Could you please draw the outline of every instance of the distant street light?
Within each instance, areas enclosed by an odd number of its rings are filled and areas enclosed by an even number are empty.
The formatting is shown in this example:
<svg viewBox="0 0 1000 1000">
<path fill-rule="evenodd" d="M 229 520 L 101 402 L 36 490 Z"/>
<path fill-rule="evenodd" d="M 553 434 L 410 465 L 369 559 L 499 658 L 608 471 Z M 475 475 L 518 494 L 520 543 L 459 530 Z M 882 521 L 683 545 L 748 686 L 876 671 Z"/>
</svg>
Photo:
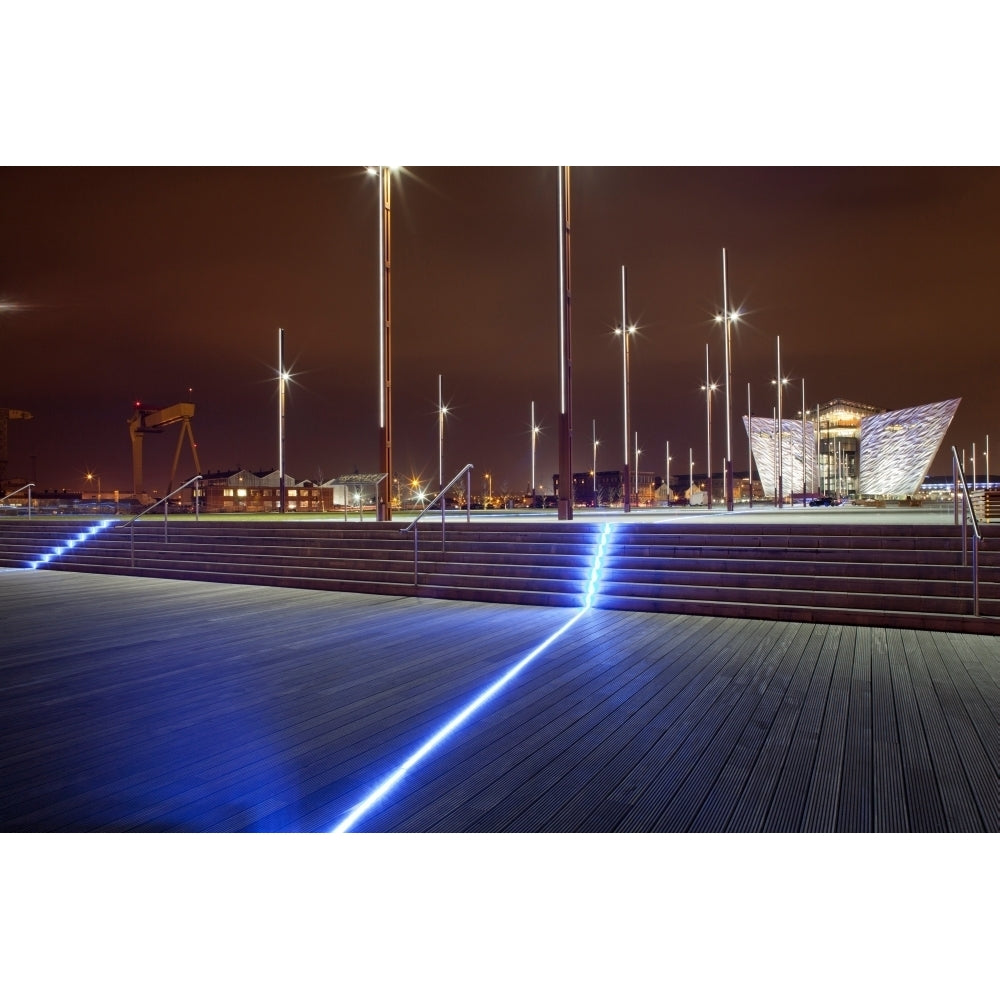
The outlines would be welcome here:
<svg viewBox="0 0 1000 1000">
<path fill-rule="evenodd" d="M 640 450 L 638 444 L 638 433 L 635 431 L 635 437 L 634 460 L 635 460 L 633 481 L 634 483 L 634 495 L 637 505 L 639 502 L 639 460 Z"/>
<path fill-rule="evenodd" d="M 712 452 L 711 441 L 711 407 L 712 393 L 718 389 L 718 384 L 710 381 L 709 364 L 709 345 L 706 343 L 706 383 L 701 387 L 706 393 L 707 452 L 708 472 L 707 506 L 710 510 L 712 506 L 713 488 Z"/>
<path fill-rule="evenodd" d="M 731 429 L 732 419 L 731 396 L 732 363 L 731 346 L 731 322 L 738 318 L 738 312 L 730 313 L 728 302 L 728 288 L 726 258 L 726 251 L 723 247 L 722 252 L 723 286 L 723 313 L 716 317 L 716 322 L 724 322 L 725 370 L 726 434 L 726 447 L 724 473 L 724 490 L 727 510 L 732 511 L 734 507 L 733 473 L 732 464 Z"/>
<path fill-rule="evenodd" d="M 665 481 L 666 489 L 666 504 L 669 508 L 671 495 L 670 482 L 670 464 L 671 458 L 669 441 L 667 439 L 665 451 L 666 477 Z"/>
<path fill-rule="evenodd" d="M 776 386 L 777 402 L 777 415 L 776 419 L 777 431 L 777 452 L 778 450 L 776 485 L 776 507 L 783 508 L 783 464 L 782 403 L 783 389 L 789 380 L 781 375 L 780 346 L 780 335 L 777 339 L 777 380 L 772 380 L 772 384 Z"/>
<path fill-rule="evenodd" d="M 286 511 L 285 456 L 286 400 L 286 390 L 288 375 L 284 363 L 284 329 L 278 328 L 278 362 L 279 384 L 279 469 L 279 510 L 283 515 Z"/>
<path fill-rule="evenodd" d="M 627 283 L 626 266 L 622 265 L 621 270 L 622 320 L 621 327 L 615 329 L 614 334 L 622 336 L 623 362 L 623 423 L 624 435 L 623 504 L 623 513 L 629 513 L 631 508 L 630 500 L 631 492 L 631 485 L 629 463 L 630 439 L 629 369 L 630 361 L 629 343 L 630 335 L 636 334 L 635 324 L 629 325 L 627 317 Z"/>
<path fill-rule="evenodd" d="M 438 492 L 440 493 L 443 488 L 443 453 L 444 431 L 444 419 L 448 411 L 443 402 L 442 393 L 442 377 L 439 373 L 439 399 L 438 412 L 439 434 L 439 471 Z"/>
<path fill-rule="evenodd" d="M 102 498 L 101 479 L 101 475 L 88 472 L 86 475 L 87 480 L 92 483 L 96 476 L 98 486 L 97 495 L 97 503 L 100 504 Z"/>
<path fill-rule="evenodd" d="M 593 421 L 593 456 L 592 479 L 594 498 L 594 502 L 595 508 L 598 504 L 596 485 L 597 453 L 599 442 L 596 436 L 596 418 Z"/>
<path fill-rule="evenodd" d="M 540 428 L 536 425 L 535 416 L 534 400 L 531 403 L 531 490 L 532 508 L 534 508 L 536 485 L 535 473 L 536 471 L 536 441 Z"/>
</svg>

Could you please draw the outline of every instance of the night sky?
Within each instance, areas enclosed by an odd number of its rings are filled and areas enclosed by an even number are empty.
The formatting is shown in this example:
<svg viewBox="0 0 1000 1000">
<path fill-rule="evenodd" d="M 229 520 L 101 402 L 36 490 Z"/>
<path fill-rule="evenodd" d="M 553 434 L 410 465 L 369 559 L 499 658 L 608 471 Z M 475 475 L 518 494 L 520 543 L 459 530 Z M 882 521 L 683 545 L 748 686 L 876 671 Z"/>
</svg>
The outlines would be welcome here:
<svg viewBox="0 0 1000 1000">
<path fill-rule="evenodd" d="M 378 470 L 378 183 L 359 165 L 322 167 L 7 167 L 0 169 L 0 406 L 29 410 L 35 419 L 10 423 L 8 478 L 32 477 L 41 488 L 80 490 L 87 472 L 100 474 L 103 491 L 131 489 L 131 456 L 127 425 L 134 401 L 158 407 L 193 399 L 201 471 L 277 465 L 277 328 L 286 329 L 286 359 L 296 379 L 287 399 L 287 471 L 300 480 Z M 641 469 L 663 474 L 668 440 L 674 474 L 705 465 L 705 346 L 709 344 L 712 378 L 724 381 L 723 338 L 712 318 L 722 305 L 722 247 L 727 248 L 731 302 L 745 313 L 733 334 L 733 452 L 736 471 L 745 469 L 747 382 L 754 414 L 772 414 L 778 336 L 784 375 L 804 382 L 807 408 L 837 397 L 893 409 L 961 396 L 962 403 L 931 472 L 947 473 L 949 446 L 983 452 L 987 433 L 1000 445 L 994 383 L 1000 360 L 991 295 L 1000 239 L 1000 170 L 989 167 L 576 167 L 571 174 L 574 469 L 591 468 L 593 420 L 597 423 L 599 469 L 620 468 L 624 449 L 621 409 L 620 267 L 628 266 L 629 318 L 640 326 L 631 357 L 632 427 L 639 439 Z M 394 176 L 392 202 L 393 411 L 394 471 L 401 479 L 437 480 L 437 375 L 444 377 L 446 476 L 472 461 L 475 490 L 490 472 L 495 491 L 529 489 L 532 400 L 538 424 L 536 479 L 549 485 L 558 462 L 558 214 L 556 166 L 411 167 Z M 146 488 L 166 486 L 177 429 L 145 441 Z M 713 411 L 714 467 L 722 460 L 724 400 L 720 390 Z M 801 381 L 793 381 L 784 398 L 785 417 L 801 409 Z M 178 478 L 194 469 L 182 452 Z"/>
</svg>

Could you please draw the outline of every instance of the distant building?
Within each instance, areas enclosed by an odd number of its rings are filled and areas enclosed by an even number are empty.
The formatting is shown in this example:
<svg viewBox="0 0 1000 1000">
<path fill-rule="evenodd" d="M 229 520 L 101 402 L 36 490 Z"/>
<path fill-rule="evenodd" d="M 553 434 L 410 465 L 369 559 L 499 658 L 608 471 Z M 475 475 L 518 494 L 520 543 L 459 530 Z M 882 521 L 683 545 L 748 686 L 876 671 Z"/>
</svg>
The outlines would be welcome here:
<svg viewBox="0 0 1000 1000">
<path fill-rule="evenodd" d="M 797 419 L 782 419 L 779 435 L 777 419 L 743 417 L 764 496 L 777 496 L 779 483 L 783 496 L 810 494 L 849 497 L 902 497 L 915 494 L 921 486 L 961 400 L 956 399 L 888 412 L 872 406 L 836 399 Z"/>
<path fill-rule="evenodd" d="M 280 476 L 277 470 L 256 473 L 245 469 L 204 473 L 199 488 L 199 503 L 206 512 L 280 512 Z M 310 482 L 297 483 L 294 478 L 286 474 L 285 479 L 286 507 L 287 511 L 319 511 L 324 509 L 322 488 Z"/>
</svg>

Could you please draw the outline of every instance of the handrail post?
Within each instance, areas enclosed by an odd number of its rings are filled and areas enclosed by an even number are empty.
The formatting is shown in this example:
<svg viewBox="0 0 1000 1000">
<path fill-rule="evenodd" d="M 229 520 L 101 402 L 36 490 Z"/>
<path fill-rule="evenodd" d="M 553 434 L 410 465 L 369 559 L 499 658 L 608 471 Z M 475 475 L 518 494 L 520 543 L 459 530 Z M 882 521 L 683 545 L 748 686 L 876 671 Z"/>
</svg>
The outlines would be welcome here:
<svg viewBox="0 0 1000 1000">
<path fill-rule="evenodd" d="M 414 586 L 416 587 L 418 583 L 418 529 L 414 521 Z"/>
<path fill-rule="evenodd" d="M 467 524 L 471 522 L 471 468 L 467 468 L 466 473 L 466 497 L 467 505 L 466 509 L 467 517 Z"/>
<path fill-rule="evenodd" d="M 32 510 L 31 488 L 32 484 L 28 484 L 27 492 L 28 502 L 28 519 L 30 522 Z"/>
<path fill-rule="evenodd" d="M 973 554 L 973 614 L 978 617 L 980 612 L 979 609 L 979 590 L 978 567 L 978 558 L 979 536 L 974 533 L 972 546 Z"/>
</svg>

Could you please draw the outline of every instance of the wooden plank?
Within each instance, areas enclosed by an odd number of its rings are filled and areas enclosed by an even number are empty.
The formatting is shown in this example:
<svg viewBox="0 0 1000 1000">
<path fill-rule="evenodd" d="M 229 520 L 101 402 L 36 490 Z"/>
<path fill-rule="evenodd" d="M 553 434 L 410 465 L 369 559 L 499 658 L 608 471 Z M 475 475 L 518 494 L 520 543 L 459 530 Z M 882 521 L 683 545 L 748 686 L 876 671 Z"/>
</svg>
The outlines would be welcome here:
<svg viewBox="0 0 1000 1000">
<path fill-rule="evenodd" d="M 912 646 L 907 650 L 908 664 L 923 727 L 926 733 L 931 762 L 943 808 L 946 828 L 950 832 L 974 832 L 982 829 L 979 814 L 948 724 L 947 715 L 939 699 L 927 661 L 939 658 L 930 633 L 917 632 Z"/>
<path fill-rule="evenodd" d="M 482 822 L 488 814 L 490 829 L 507 829 L 506 824 L 517 820 L 525 805 L 521 797 L 525 782 L 534 772 L 537 761 L 544 761 L 566 747 L 576 724 L 578 733 L 584 732 L 583 726 L 600 720 L 600 710 L 613 693 L 649 673 L 649 664 L 659 664 L 675 653 L 683 658 L 686 647 L 696 642 L 696 636 L 709 628 L 712 633 L 725 634 L 728 628 L 714 629 L 702 622 L 664 629 L 662 619 L 646 615 L 634 618 L 635 627 L 628 629 L 629 655 L 623 660 L 608 629 L 621 636 L 621 620 L 616 613 L 594 611 L 590 617 L 599 627 L 590 639 L 578 632 L 567 636 L 568 644 L 562 654 L 568 661 L 586 664 L 587 668 L 574 677 L 571 692 L 539 686 L 546 673 L 536 669 L 506 713 L 490 723 L 475 738 L 475 745 L 465 753 L 467 761 L 456 751 L 457 763 L 449 766 L 449 772 L 459 780 L 457 799 L 467 800 L 478 810 Z M 425 823 L 427 814 L 437 811 L 433 802 L 409 822 Z M 555 654 L 546 653 L 546 661 L 552 660 Z M 508 819 L 501 823 L 501 810 Z"/>
<path fill-rule="evenodd" d="M 842 631 L 821 726 L 812 777 L 808 791 L 802 825 L 803 832 L 835 832 L 837 828 L 837 813 L 844 765 L 845 737 L 858 626 L 845 626 Z"/>
<path fill-rule="evenodd" d="M 917 632 L 887 629 L 890 655 L 890 672 L 899 733 L 901 764 L 904 777 L 910 832 L 945 832 L 947 828 L 943 809 L 909 667 L 909 652 L 918 642 Z"/>
<path fill-rule="evenodd" d="M 819 726 L 841 630 L 838 626 L 818 625 L 812 631 L 788 688 L 765 740 L 762 752 L 755 762 L 733 811 L 724 828 L 731 832 L 793 832 L 798 829 L 819 733 Z"/>
<path fill-rule="evenodd" d="M 907 832 L 909 824 L 900 750 L 899 730 L 891 674 L 889 641 L 885 629 L 875 627 L 871 632 L 872 645 L 871 673 L 872 749 L 872 828 L 875 832 Z"/>
</svg>

